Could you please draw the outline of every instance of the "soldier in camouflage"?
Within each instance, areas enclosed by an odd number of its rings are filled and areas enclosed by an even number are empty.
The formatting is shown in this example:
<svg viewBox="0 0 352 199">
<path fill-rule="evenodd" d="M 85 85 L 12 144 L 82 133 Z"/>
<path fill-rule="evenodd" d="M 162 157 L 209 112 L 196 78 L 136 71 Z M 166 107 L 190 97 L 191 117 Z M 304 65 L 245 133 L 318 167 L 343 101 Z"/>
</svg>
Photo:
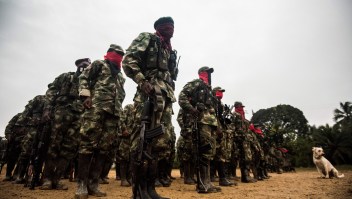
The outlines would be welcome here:
<svg viewBox="0 0 352 199">
<path fill-rule="evenodd" d="M 98 189 L 99 183 L 99 178 L 107 155 L 112 149 L 113 144 L 116 142 L 118 131 L 125 131 L 126 127 L 121 123 L 119 119 L 123 114 L 122 104 L 125 97 L 124 85 L 125 79 L 121 71 L 121 62 L 124 54 L 124 50 L 119 45 L 111 44 L 103 60 L 96 60 L 83 71 L 79 78 L 79 94 L 86 109 L 82 116 L 82 123 L 80 131 L 81 139 L 79 148 L 78 163 L 78 186 L 75 194 L 75 198 L 88 198 L 88 194 L 99 197 L 106 196 L 106 193 L 102 192 Z"/>
<path fill-rule="evenodd" d="M 192 138 L 192 125 L 191 120 L 188 119 L 193 117 L 192 116 L 192 115 L 180 109 L 177 117 L 177 121 L 179 125 L 181 128 L 181 135 L 179 138 L 179 147 L 177 150 L 179 161 L 182 162 L 183 169 L 184 173 L 184 184 L 194 185 L 196 182 L 194 178 L 194 163 L 195 165 L 194 156 Z"/>
<path fill-rule="evenodd" d="M 175 53 L 171 45 L 171 40 L 174 30 L 174 20 L 170 17 L 161 17 L 154 23 L 155 33 L 151 33 L 143 32 L 133 41 L 127 50 L 126 55 L 123 61 L 123 67 L 125 74 L 137 84 L 137 91 L 134 98 L 134 107 L 136 111 L 134 119 L 135 126 L 133 128 L 131 136 L 132 143 L 131 150 L 131 156 L 133 160 L 136 160 L 138 148 L 140 129 L 141 131 L 141 117 L 144 107 L 144 103 L 149 98 L 157 98 L 156 108 L 159 109 L 153 112 L 154 118 L 152 126 L 164 125 L 164 134 L 157 138 L 155 138 L 151 144 L 151 149 L 154 159 L 147 161 L 145 167 L 147 172 L 137 173 L 132 171 L 133 184 L 136 184 L 134 175 L 138 175 L 138 178 L 144 178 L 147 182 L 139 183 L 140 193 L 145 197 L 158 198 L 162 198 L 155 190 L 155 181 L 157 174 L 157 168 L 159 160 L 163 160 L 168 158 L 170 153 L 170 142 L 172 138 L 173 125 L 172 127 L 171 117 L 173 113 L 172 105 L 176 100 L 174 94 L 174 84 L 178 71 L 175 62 Z"/>
<path fill-rule="evenodd" d="M 25 128 L 27 121 L 25 117 L 21 117 L 22 113 L 18 113 L 14 116 L 13 116 L 7 125 L 5 129 L 5 137 L 8 141 L 6 153 L 7 159 L 7 164 L 5 177 L 3 181 L 10 181 L 14 179 L 14 174 L 15 176 L 16 170 L 13 175 L 13 171 L 17 162 L 19 156 L 21 152 L 21 145 L 22 141 L 26 134 L 26 130 Z"/>
<path fill-rule="evenodd" d="M 196 79 L 187 83 L 183 88 L 179 95 L 179 104 L 181 108 L 185 111 L 185 113 L 193 115 L 193 117 L 187 119 L 193 122 L 197 122 L 198 127 L 200 136 L 200 146 L 211 144 L 208 150 L 205 149 L 199 152 L 199 157 L 204 164 L 197 165 L 199 169 L 201 183 L 196 187 L 198 193 L 211 193 L 221 191 L 221 188 L 213 185 L 210 181 L 210 161 L 213 160 L 216 152 L 216 136 L 218 125 L 218 121 L 216 117 L 216 100 L 212 93 L 211 86 L 211 74 L 214 70 L 210 67 L 204 66 L 198 70 L 199 79 Z"/>
<path fill-rule="evenodd" d="M 68 187 L 60 183 L 61 176 L 63 175 L 70 162 L 76 155 L 80 138 L 79 134 L 80 124 L 80 118 L 84 108 L 78 94 L 78 78 L 81 73 L 90 63 L 89 58 L 84 58 L 76 61 L 75 63 L 77 67 L 76 72 L 70 72 L 64 73 L 55 78 L 53 82 L 49 84 L 46 93 L 46 101 L 43 114 L 43 120 L 48 121 L 52 119 L 52 126 L 49 146 L 43 174 L 45 178 L 41 189 L 46 190 L 57 189 L 66 190 Z"/>
<path fill-rule="evenodd" d="M 119 132 L 118 137 L 119 135 L 120 142 L 117 151 L 117 157 L 118 161 L 120 164 L 120 171 L 119 171 L 121 179 L 121 186 L 129 187 L 131 185 L 129 181 L 130 173 L 129 167 L 130 161 L 130 155 L 129 151 L 131 146 L 131 141 L 130 139 L 134 121 L 133 117 L 134 115 L 134 109 L 133 104 L 128 104 L 124 107 L 123 116 L 120 121 L 125 124 L 127 130 L 123 132 Z"/>
<path fill-rule="evenodd" d="M 215 176 L 215 172 L 217 171 L 219 176 L 219 186 L 230 186 L 235 184 L 231 182 L 226 178 L 225 166 L 225 162 L 229 162 L 231 158 L 232 142 L 231 131 L 229 128 L 227 123 L 225 123 L 224 112 L 224 105 L 221 100 L 225 91 L 226 90 L 219 87 L 214 87 L 212 91 L 217 100 L 216 101 L 216 110 L 218 122 L 219 126 L 218 127 L 216 142 L 217 145 L 216 150 L 216 154 L 214 158 L 211 162 L 213 169 L 211 167 L 211 178 Z"/>
<path fill-rule="evenodd" d="M 255 125 L 251 123 L 249 127 L 249 129 L 248 134 L 250 138 L 250 142 L 253 160 L 252 162 L 251 169 L 253 173 L 254 178 L 258 180 L 263 180 L 264 178 L 262 171 L 261 162 L 265 161 L 264 160 L 264 152 L 262 148 L 258 139 L 257 134 L 262 133 L 261 130 L 253 126 Z"/>
<path fill-rule="evenodd" d="M 19 119 L 20 120 L 26 121 L 26 134 L 23 140 L 22 141 L 21 148 L 21 152 L 18 161 L 17 165 L 18 169 L 18 175 L 15 181 L 15 183 L 21 184 L 24 183 L 24 177 L 29 163 L 32 150 L 33 146 L 33 143 L 35 135 L 37 134 L 38 126 L 41 122 L 45 101 L 45 95 L 38 95 L 33 98 L 33 99 L 29 101 Z"/>
<path fill-rule="evenodd" d="M 234 116 L 234 121 L 233 121 L 235 128 L 236 133 L 235 134 L 235 138 L 236 146 L 238 147 L 239 151 L 239 165 L 241 172 L 241 182 L 248 183 L 252 183 L 257 181 L 251 177 L 250 174 L 250 166 L 253 160 L 250 142 L 250 139 L 248 135 L 249 127 L 249 122 L 245 117 L 245 113 L 243 107 L 245 107 L 242 103 L 237 101 L 234 105 L 235 109 Z"/>
</svg>

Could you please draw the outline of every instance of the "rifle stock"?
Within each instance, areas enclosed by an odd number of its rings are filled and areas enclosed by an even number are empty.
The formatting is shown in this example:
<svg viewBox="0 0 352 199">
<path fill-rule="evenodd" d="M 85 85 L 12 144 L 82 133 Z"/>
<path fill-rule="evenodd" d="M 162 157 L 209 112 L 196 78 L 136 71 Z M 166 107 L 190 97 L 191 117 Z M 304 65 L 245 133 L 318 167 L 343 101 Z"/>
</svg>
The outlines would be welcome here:
<svg viewBox="0 0 352 199">
<path fill-rule="evenodd" d="M 208 166 L 207 162 L 206 162 L 201 158 L 203 153 L 211 149 L 211 145 L 208 143 L 202 145 L 200 139 L 200 134 L 198 126 L 198 119 L 196 116 L 193 123 L 193 130 L 192 128 L 193 134 L 192 132 L 193 139 L 193 143 L 195 151 L 195 158 L 196 162 L 195 167 L 197 182 L 197 191 L 199 191 L 199 189 L 198 188 L 202 186 L 203 187 L 205 188 L 204 183 L 201 178 L 200 175 L 200 169 L 201 165 L 206 166 Z"/>
<path fill-rule="evenodd" d="M 135 177 L 134 184 L 132 188 L 133 194 L 134 199 L 138 198 L 143 199 L 141 187 L 140 185 L 142 180 L 146 180 L 140 177 L 139 173 L 143 173 L 146 172 L 145 168 L 145 164 L 147 164 L 147 161 L 153 160 L 155 158 L 151 154 L 151 148 L 150 144 L 152 140 L 158 137 L 164 133 L 164 129 L 163 125 L 158 126 L 150 129 L 150 127 L 153 121 L 152 120 L 154 112 L 154 106 L 153 102 L 150 97 L 144 104 L 144 108 L 143 113 L 141 117 L 141 128 L 139 138 L 139 142 L 137 150 L 137 155 L 134 172 L 135 172 Z"/>
<path fill-rule="evenodd" d="M 42 169 L 46 154 L 48 146 L 48 142 L 50 137 L 50 126 L 51 128 L 50 122 L 46 122 L 38 125 L 37 130 L 37 132 L 34 138 L 32 150 L 30 158 L 30 163 L 27 169 L 25 180 L 25 186 L 29 185 L 29 189 L 34 190 L 36 185 L 37 187 L 40 183 L 40 178 L 42 173 Z"/>
</svg>

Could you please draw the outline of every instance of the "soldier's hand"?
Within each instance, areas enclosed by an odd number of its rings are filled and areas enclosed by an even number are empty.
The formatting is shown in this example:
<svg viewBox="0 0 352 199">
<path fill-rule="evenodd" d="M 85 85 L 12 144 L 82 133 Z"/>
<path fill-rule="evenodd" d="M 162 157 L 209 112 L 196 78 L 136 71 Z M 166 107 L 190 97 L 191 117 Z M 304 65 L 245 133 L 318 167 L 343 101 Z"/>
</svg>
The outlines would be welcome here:
<svg viewBox="0 0 352 199">
<path fill-rule="evenodd" d="M 193 107 L 191 108 L 189 109 L 191 110 L 189 110 L 192 115 L 194 116 L 198 116 L 199 114 L 199 110 L 198 112 L 197 108 Z"/>
<path fill-rule="evenodd" d="M 122 136 L 124 137 L 128 137 L 129 135 L 128 131 L 126 130 L 128 129 L 126 129 L 122 131 Z"/>
<path fill-rule="evenodd" d="M 86 98 L 83 102 L 83 106 L 88 109 L 90 109 L 92 105 L 92 101 L 91 97 L 86 97 Z"/>
<path fill-rule="evenodd" d="M 45 122 L 49 121 L 51 119 L 50 116 L 50 110 L 49 109 L 45 109 L 43 112 L 42 117 L 42 121 Z"/>
<path fill-rule="evenodd" d="M 148 95 L 152 95 L 154 92 L 154 87 L 147 81 L 143 81 L 143 82 L 140 87 L 141 87 L 141 89 L 144 93 Z"/>
<path fill-rule="evenodd" d="M 224 138 L 223 137 L 223 133 L 221 129 L 219 128 L 217 128 L 216 135 L 217 133 L 217 138 L 220 139 Z"/>
</svg>

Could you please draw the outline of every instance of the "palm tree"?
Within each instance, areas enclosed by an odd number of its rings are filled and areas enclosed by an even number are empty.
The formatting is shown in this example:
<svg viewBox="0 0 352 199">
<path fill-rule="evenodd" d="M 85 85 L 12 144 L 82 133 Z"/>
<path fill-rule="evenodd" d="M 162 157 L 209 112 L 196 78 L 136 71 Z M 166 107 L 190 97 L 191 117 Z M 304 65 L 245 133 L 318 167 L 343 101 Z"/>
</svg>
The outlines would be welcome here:
<svg viewBox="0 0 352 199">
<path fill-rule="evenodd" d="M 352 108 L 352 103 L 350 102 L 346 102 L 344 103 L 340 102 L 340 106 L 341 110 L 339 109 L 335 109 L 334 112 L 334 121 L 338 123 L 345 124 L 347 124 L 351 122 Z"/>
<path fill-rule="evenodd" d="M 327 159 L 328 159 L 333 163 L 341 164 L 346 163 L 350 163 L 351 161 L 352 155 L 351 148 L 352 144 L 352 140 L 350 134 L 341 131 L 339 128 L 331 127 L 327 124 L 326 126 L 321 126 L 317 128 L 313 134 L 313 142 L 315 146 L 322 146 L 324 149 Z"/>
</svg>

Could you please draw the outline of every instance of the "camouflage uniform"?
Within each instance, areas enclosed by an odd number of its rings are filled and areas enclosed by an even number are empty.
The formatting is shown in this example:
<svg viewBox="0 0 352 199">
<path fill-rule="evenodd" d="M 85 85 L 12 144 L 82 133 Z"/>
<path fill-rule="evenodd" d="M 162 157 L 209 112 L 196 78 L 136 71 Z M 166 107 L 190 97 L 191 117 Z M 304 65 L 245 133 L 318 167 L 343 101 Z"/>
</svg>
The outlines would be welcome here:
<svg viewBox="0 0 352 199">
<path fill-rule="evenodd" d="M 78 163 L 79 167 L 78 176 L 78 188 L 75 197 L 86 197 L 87 194 L 98 196 L 106 196 L 106 193 L 101 192 L 98 188 L 99 179 L 108 154 L 116 147 L 118 132 L 123 130 L 127 127 L 119 120 L 123 113 L 122 104 L 125 97 L 125 93 L 124 86 L 125 80 L 119 66 L 107 58 L 110 52 L 122 59 L 124 51 L 119 45 L 111 44 L 107 52 L 106 60 L 96 60 L 83 71 L 79 78 L 79 94 L 84 101 L 84 106 L 87 101 L 92 105 L 86 109 L 82 116 L 82 123 L 80 131 L 81 139 L 79 149 Z"/>
<path fill-rule="evenodd" d="M 264 159 L 264 152 L 261 146 L 257 137 L 256 133 L 251 130 L 249 130 L 248 133 L 248 137 L 249 137 L 252 154 L 253 159 L 251 164 L 252 168 L 251 167 L 254 177 L 258 180 L 263 180 L 263 176 L 261 170 L 260 164 Z"/>
<path fill-rule="evenodd" d="M 191 185 L 195 184 L 194 175 L 194 163 L 195 165 L 194 157 L 192 137 L 192 124 L 189 119 L 193 116 L 184 112 L 183 109 L 180 109 L 177 117 L 177 121 L 179 125 L 181 128 L 181 135 L 179 138 L 178 142 L 178 147 L 177 152 L 180 163 L 182 163 L 184 175 L 184 184 L 191 184 Z"/>
<path fill-rule="evenodd" d="M 119 143 L 117 153 L 117 161 L 120 164 L 119 171 L 121 178 L 121 186 L 130 186 L 130 183 L 126 179 L 130 176 L 128 167 L 130 162 L 130 154 L 131 142 L 130 137 L 132 129 L 134 122 L 134 109 L 133 104 L 129 104 L 124 107 L 123 113 L 123 117 L 121 117 L 121 122 L 125 124 L 126 128 L 126 129 L 125 133 L 121 132 L 118 133 L 119 139 Z"/>
<path fill-rule="evenodd" d="M 54 188 L 59 189 L 67 189 L 67 187 L 63 187 L 59 182 L 61 177 L 64 173 L 69 164 L 77 154 L 80 139 L 79 130 L 81 125 L 80 118 L 84 108 L 78 94 L 78 80 L 79 72 L 67 72 L 56 77 L 54 81 L 48 85 L 48 89 L 46 92 L 45 112 L 49 111 L 53 114 L 50 141 L 47 157 L 45 164 L 44 175 L 46 178 L 42 188 L 40 189 L 50 189 Z"/>
<path fill-rule="evenodd" d="M 253 158 L 251 148 L 250 138 L 248 133 L 249 129 L 249 121 L 242 117 L 242 115 L 236 112 L 234 112 L 234 116 L 233 121 L 235 128 L 235 141 L 239 151 L 239 166 L 241 170 L 241 181 L 244 182 L 254 182 L 257 180 L 252 179 L 249 174 L 250 168 L 251 162 L 252 164 Z M 242 104 L 238 106 L 242 106 Z"/>
<path fill-rule="evenodd" d="M 199 114 L 198 118 L 191 117 L 186 119 L 194 124 L 195 118 L 197 123 L 200 140 L 199 139 L 200 146 L 208 145 L 207 149 L 199 150 L 198 158 L 205 164 L 196 165 L 200 178 L 203 183 L 198 183 L 196 188 L 198 192 L 204 193 L 208 193 L 220 191 L 220 188 L 215 186 L 211 184 L 210 179 L 210 161 L 214 158 L 216 151 L 216 132 L 218 125 L 218 121 L 216 115 L 216 100 L 212 93 L 211 86 L 207 84 L 201 79 L 195 79 L 195 80 L 188 82 L 183 88 L 179 95 L 179 99 L 178 101 L 181 108 L 186 113 L 193 114 L 195 108 Z M 213 70 L 213 69 L 208 67 L 202 67 L 198 70 L 198 74 L 207 72 L 209 77 Z M 197 143 L 193 143 L 194 147 L 196 147 Z M 194 137 L 199 137 L 196 135 L 191 135 Z"/>
<path fill-rule="evenodd" d="M 153 87 L 155 91 L 153 95 L 158 98 L 157 103 L 154 105 L 158 107 L 158 110 L 153 112 L 154 116 L 154 120 L 152 126 L 164 125 L 164 134 L 154 139 L 150 144 L 151 152 L 155 158 L 155 160 L 148 161 L 146 166 L 149 170 L 146 184 L 144 185 L 150 187 L 148 194 L 143 188 L 143 192 L 138 194 L 145 194 L 159 196 L 155 191 L 154 183 L 156 179 L 158 163 L 160 160 L 164 164 L 171 154 L 172 133 L 173 129 L 171 118 L 173 113 L 172 105 L 176 100 L 174 94 L 174 82 L 177 72 L 170 67 L 170 56 L 173 51 L 162 44 L 161 38 L 155 33 L 151 33 L 143 32 L 132 42 L 127 51 L 123 61 L 123 68 L 126 75 L 138 84 L 137 90 L 134 99 L 134 105 L 136 113 L 134 119 L 134 126 L 132 131 L 131 138 L 132 143 L 131 150 L 131 155 L 136 160 L 137 149 L 141 127 L 141 116 L 144 109 L 144 104 L 148 99 L 148 95 L 141 89 L 142 85 L 149 82 Z M 147 175 L 148 174 L 139 172 L 138 177 Z M 132 175 L 137 175 L 136 173 L 139 168 L 133 167 L 137 170 L 132 172 Z M 167 19 L 173 25 L 173 21 L 170 17 Z M 138 178 L 135 176 L 133 180 Z"/>
<path fill-rule="evenodd" d="M 19 113 L 14 116 L 11 119 L 7 125 L 5 129 L 5 136 L 8 141 L 7 160 L 6 175 L 4 181 L 9 181 L 13 179 L 13 175 L 12 173 L 15 166 L 17 162 L 19 156 L 21 152 L 21 144 L 24 137 L 26 133 L 26 129 L 25 128 L 27 121 L 20 119 L 22 113 Z"/>
<path fill-rule="evenodd" d="M 45 102 L 45 95 L 38 95 L 31 100 L 30 100 L 26 106 L 24 111 L 21 115 L 19 119 L 20 120 L 26 121 L 26 132 L 27 132 L 23 140 L 22 139 L 21 152 L 18 162 L 18 168 L 19 174 L 16 180 L 16 183 L 22 183 L 24 182 L 23 178 L 25 174 L 27 166 L 28 166 L 30 159 L 31 154 L 33 147 L 37 147 L 38 146 L 33 146 L 33 142 L 35 137 L 38 132 L 38 125 L 40 124 Z"/>
<path fill-rule="evenodd" d="M 234 184 L 226 178 L 225 163 L 230 161 L 231 157 L 232 143 L 232 133 L 227 123 L 225 123 L 224 111 L 225 107 L 221 100 L 223 93 L 226 91 L 220 87 L 213 87 L 213 94 L 216 98 L 216 113 L 218 121 L 219 126 L 218 127 L 218 134 L 216 140 L 217 140 L 216 153 L 214 158 L 211 162 L 211 168 L 210 173 L 211 181 L 214 183 L 215 179 L 216 170 L 219 176 L 219 186 L 230 186 Z M 221 94 L 221 97 L 217 97 L 217 93 Z"/>
</svg>

